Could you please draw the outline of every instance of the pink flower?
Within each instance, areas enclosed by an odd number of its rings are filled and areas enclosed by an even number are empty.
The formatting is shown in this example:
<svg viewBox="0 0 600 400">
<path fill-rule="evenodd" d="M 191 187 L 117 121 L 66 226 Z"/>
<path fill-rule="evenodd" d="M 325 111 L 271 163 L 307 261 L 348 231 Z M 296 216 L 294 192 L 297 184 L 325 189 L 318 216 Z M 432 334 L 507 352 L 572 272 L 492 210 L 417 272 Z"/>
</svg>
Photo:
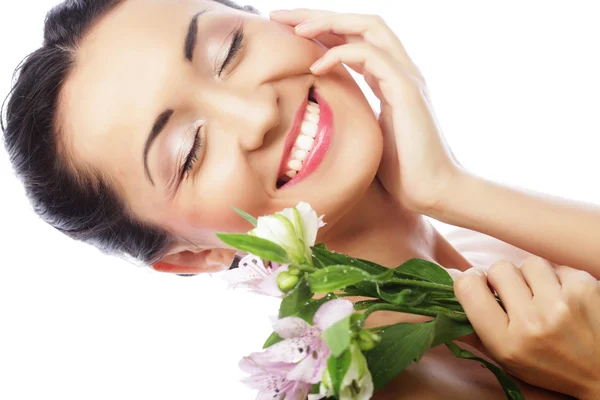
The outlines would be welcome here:
<svg viewBox="0 0 600 400">
<path fill-rule="evenodd" d="M 278 287 L 277 282 L 277 278 L 280 273 L 288 270 L 288 266 L 275 263 L 271 263 L 271 266 L 266 267 L 261 259 L 251 254 L 249 254 L 240 260 L 237 268 L 225 271 L 220 274 L 233 288 L 241 287 L 246 288 L 253 292 L 276 297 L 282 297 L 283 293 Z"/>
<path fill-rule="evenodd" d="M 322 395 L 307 395 L 313 385 L 321 382 L 330 352 L 327 346 L 321 337 L 321 333 L 326 329 L 354 312 L 353 304 L 349 300 L 336 299 L 328 302 L 321 306 L 313 318 L 316 326 L 311 326 L 305 321 L 297 317 L 286 317 L 275 322 L 274 327 L 275 332 L 284 340 L 271 346 L 263 351 L 250 354 L 241 361 L 240 368 L 251 375 L 243 381 L 250 386 L 260 391 L 257 399 L 281 399 L 283 395 L 286 400 L 305 400 L 307 396 L 312 400 L 320 399 Z"/>
</svg>

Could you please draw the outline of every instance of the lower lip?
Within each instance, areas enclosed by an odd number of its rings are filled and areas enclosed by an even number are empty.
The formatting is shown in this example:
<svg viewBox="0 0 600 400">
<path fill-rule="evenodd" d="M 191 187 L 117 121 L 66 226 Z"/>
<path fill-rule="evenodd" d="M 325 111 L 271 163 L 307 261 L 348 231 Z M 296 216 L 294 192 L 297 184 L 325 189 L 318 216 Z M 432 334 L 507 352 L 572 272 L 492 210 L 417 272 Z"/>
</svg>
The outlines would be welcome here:
<svg viewBox="0 0 600 400">
<path fill-rule="evenodd" d="M 290 186 L 300 181 L 308 176 L 318 168 L 322 161 L 330 146 L 333 133 L 333 116 L 332 111 L 328 104 L 319 94 L 317 89 L 313 89 L 313 97 L 317 100 L 320 111 L 320 117 L 318 125 L 317 134 L 315 138 L 315 143 L 307 158 L 303 163 L 303 167 L 296 176 L 286 183 L 282 188 Z"/>
</svg>

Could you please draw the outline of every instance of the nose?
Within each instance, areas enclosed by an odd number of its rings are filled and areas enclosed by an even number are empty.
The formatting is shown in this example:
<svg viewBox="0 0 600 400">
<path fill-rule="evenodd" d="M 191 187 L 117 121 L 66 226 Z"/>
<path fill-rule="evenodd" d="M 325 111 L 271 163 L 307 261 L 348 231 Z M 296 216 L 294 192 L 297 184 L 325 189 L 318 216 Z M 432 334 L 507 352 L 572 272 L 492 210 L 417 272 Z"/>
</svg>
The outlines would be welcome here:
<svg viewBox="0 0 600 400">
<path fill-rule="evenodd" d="M 227 132 L 235 136 L 241 149 L 246 152 L 250 152 L 259 149 L 263 144 L 266 135 L 280 124 L 280 117 L 277 92 L 270 84 L 251 89 L 245 88 L 231 88 L 221 91 L 218 110 L 215 110 L 216 117 Z"/>
</svg>

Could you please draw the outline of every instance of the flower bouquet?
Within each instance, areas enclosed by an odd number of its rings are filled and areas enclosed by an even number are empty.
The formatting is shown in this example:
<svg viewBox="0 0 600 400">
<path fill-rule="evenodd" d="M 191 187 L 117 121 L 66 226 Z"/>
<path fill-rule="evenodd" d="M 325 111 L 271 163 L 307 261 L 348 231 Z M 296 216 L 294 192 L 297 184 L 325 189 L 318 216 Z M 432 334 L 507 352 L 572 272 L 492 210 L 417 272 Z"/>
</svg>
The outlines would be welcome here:
<svg viewBox="0 0 600 400">
<path fill-rule="evenodd" d="M 225 273 L 225 278 L 237 286 L 243 286 L 257 292 L 282 298 L 278 317 L 273 324 L 274 332 L 265 342 L 263 351 L 253 353 L 242 359 L 240 366 L 249 376 L 244 382 L 259 391 L 257 399 L 296 400 L 331 398 L 340 400 L 369 399 L 404 370 L 410 363 L 419 361 L 426 351 L 439 345 L 446 345 L 456 357 L 477 361 L 492 372 L 501 384 L 508 399 L 524 399 L 519 388 L 501 368 L 460 348 L 453 340 L 472 333 L 473 329 L 454 294 L 452 278 L 442 267 L 421 259 L 412 259 L 393 269 L 365 260 L 330 251 L 323 244 L 315 244 L 318 229 L 325 223 L 307 203 L 299 203 L 296 207 L 256 219 L 241 210 L 235 210 L 255 227 L 246 234 L 218 234 L 219 238 L 227 244 L 249 254 L 240 260 L 238 267 Z M 372 313 L 383 310 L 430 316 L 432 320 L 421 323 L 401 323 L 367 329 L 364 322 Z M 359 296 L 367 299 L 354 303 L 348 300 L 348 296 Z"/>
</svg>

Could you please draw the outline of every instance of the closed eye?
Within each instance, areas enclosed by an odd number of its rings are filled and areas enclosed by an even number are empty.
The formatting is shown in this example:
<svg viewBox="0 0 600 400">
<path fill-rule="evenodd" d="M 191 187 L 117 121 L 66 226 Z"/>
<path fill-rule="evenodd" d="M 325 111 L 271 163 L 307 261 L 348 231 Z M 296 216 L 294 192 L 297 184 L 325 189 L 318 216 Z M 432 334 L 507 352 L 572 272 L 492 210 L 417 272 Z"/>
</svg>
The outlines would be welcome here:
<svg viewBox="0 0 600 400">
<path fill-rule="evenodd" d="M 202 127 L 201 125 L 196 131 L 196 133 L 192 147 L 185 161 L 182 166 L 180 173 L 180 180 L 184 178 L 185 174 L 189 172 L 193 168 L 194 164 L 198 159 L 198 152 L 203 145 L 203 141 L 200 134 Z"/>
<path fill-rule="evenodd" d="M 234 36 L 228 53 L 226 57 L 222 63 L 219 68 L 217 73 L 220 77 L 222 73 L 226 68 L 235 58 L 241 48 L 242 48 L 244 37 L 243 27 L 239 27 L 234 33 Z"/>
</svg>

